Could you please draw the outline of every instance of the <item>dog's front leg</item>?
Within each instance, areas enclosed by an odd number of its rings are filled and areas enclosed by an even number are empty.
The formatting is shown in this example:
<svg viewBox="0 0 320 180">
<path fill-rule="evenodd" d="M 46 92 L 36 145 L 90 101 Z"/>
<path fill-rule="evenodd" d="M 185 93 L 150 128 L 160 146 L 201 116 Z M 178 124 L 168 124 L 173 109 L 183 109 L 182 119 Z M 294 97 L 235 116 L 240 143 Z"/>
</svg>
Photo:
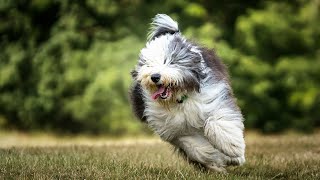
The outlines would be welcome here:
<svg viewBox="0 0 320 180">
<path fill-rule="evenodd" d="M 229 157 L 228 157 L 218 150 L 214 148 L 208 140 L 208 139 L 201 135 L 193 135 L 191 136 L 186 136 L 178 137 L 171 142 L 173 144 L 181 151 L 178 152 L 184 152 L 181 154 L 185 155 L 190 162 L 195 162 L 199 163 L 203 165 L 207 168 L 215 171 L 222 172 L 226 172 L 225 168 L 231 161 Z"/>
<path fill-rule="evenodd" d="M 243 134 L 244 125 L 243 124 L 243 119 L 240 112 L 226 107 L 218 110 L 213 113 L 206 121 L 204 127 L 204 131 L 205 135 L 214 147 L 218 149 L 225 154 L 231 157 L 244 157 L 245 148 L 245 144 Z"/>
</svg>

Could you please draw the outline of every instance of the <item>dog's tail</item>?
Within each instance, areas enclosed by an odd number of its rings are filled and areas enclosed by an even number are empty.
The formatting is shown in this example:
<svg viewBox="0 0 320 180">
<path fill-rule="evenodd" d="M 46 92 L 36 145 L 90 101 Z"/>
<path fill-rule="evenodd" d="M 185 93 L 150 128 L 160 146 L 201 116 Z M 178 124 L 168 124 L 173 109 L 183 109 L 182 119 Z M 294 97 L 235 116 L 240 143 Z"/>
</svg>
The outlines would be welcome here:
<svg viewBox="0 0 320 180">
<path fill-rule="evenodd" d="M 150 31 L 148 35 L 148 40 L 150 41 L 160 36 L 168 33 L 173 34 L 179 32 L 178 23 L 172 19 L 172 18 L 165 14 L 157 14 L 153 19 L 153 23 L 152 21 Z"/>
</svg>

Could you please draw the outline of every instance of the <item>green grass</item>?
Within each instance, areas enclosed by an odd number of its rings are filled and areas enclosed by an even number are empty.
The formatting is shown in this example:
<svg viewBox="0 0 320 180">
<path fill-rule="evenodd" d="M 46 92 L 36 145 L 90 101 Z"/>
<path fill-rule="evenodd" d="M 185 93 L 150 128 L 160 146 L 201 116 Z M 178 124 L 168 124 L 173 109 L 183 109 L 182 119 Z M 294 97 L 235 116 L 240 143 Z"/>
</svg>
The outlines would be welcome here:
<svg viewBox="0 0 320 180">
<path fill-rule="evenodd" d="M 309 135 L 302 135 L 296 134 L 265 136 L 252 133 L 246 133 L 247 148 L 246 155 L 247 160 L 246 164 L 240 167 L 232 167 L 228 168 L 228 174 L 221 174 L 213 172 L 205 172 L 197 170 L 183 160 L 174 153 L 169 145 L 155 138 L 136 138 L 117 140 L 107 140 L 104 138 L 63 138 L 15 135 L 0 135 L 0 179 L 305 179 L 320 179 L 320 133 Z"/>
</svg>

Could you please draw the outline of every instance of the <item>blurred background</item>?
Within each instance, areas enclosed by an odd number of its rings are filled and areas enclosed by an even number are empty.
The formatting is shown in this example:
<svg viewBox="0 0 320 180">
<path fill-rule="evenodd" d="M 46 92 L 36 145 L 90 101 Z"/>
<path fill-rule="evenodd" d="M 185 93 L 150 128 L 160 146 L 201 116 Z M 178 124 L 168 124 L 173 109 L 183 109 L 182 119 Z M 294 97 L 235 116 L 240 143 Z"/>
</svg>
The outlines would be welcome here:
<svg viewBox="0 0 320 180">
<path fill-rule="evenodd" d="M 0 129 L 8 131 L 13 130 L 28 132 L 74 133 L 122 135 L 148 133 L 147 129 L 132 114 L 128 99 L 128 90 L 132 81 L 129 73 L 137 61 L 140 49 L 145 45 L 148 28 L 152 18 L 158 13 L 165 13 L 177 20 L 184 35 L 216 50 L 218 54 L 229 69 L 235 95 L 246 119 L 245 123 L 246 129 L 254 129 L 266 133 L 272 133 L 293 130 L 304 132 L 311 132 L 320 125 L 320 0 L 286 0 L 282 1 L 244 0 L 211 1 L 171 0 L 157 1 L 143 0 L 0 0 Z"/>
</svg>

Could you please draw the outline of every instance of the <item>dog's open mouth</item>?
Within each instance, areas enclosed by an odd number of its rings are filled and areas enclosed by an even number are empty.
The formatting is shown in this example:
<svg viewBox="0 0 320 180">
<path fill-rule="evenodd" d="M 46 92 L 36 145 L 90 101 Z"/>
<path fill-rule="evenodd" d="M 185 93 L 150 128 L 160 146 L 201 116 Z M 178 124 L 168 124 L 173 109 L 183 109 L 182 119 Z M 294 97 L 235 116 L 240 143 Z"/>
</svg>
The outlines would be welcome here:
<svg viewBox="0 0 320 180">
<path fill-rule="evenodd" d="M 152 94 L 152 99 L 155 100 L 159 98 L 160 97 L 161 99 L 165 99 L 169 97 L 170 95 L 170 88 L 168 86 L 166 87 L 163 85 L 159 85 L 158 88 L 158 90 Z"/>
</svg>

